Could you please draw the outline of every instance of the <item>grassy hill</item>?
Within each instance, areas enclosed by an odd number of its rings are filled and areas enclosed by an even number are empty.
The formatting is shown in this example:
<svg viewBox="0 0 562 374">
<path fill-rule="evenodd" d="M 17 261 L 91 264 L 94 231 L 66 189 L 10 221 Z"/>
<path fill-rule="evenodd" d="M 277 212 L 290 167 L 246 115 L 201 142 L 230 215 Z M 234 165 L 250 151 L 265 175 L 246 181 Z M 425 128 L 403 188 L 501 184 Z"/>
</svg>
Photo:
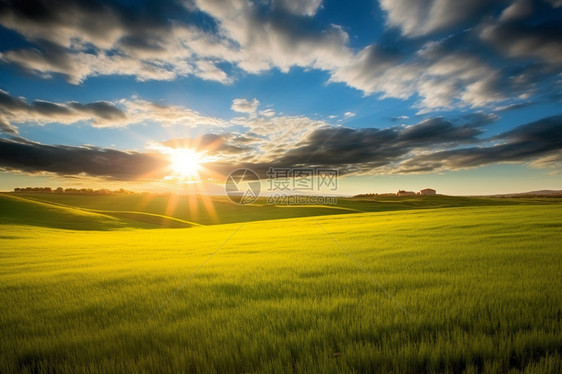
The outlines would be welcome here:
<svg viewBox="0 0 562 374">
<path fill-rule="evenodd" d="M 37 226 L 75 230 L 108 230 L 136 226 L 132 222 L 121 220 L 111 216 L 98 213 L 90 212 L 69 207 L 56 206 L 52 204 L 35 201 L 15 196 L 0 194 L 0 225 L 12 224 L 13 225 L 24 225 Z"/>
<path fill-rule="evenodd" d="M 178 229 L 99 231 L 78 231 L 0 224 L 0 372 L 394 372 L 498 372 L 559 373 L 562 368 L 562 229 L 562 205 L 542 203 L 401 210 L 226 224 Z M 59 210 L 47 213 L 54 220 L 65 211 Z"/>
<path fill-rule="evenodd" d="M 339 197 L 337 205 L 293 206 L 273 206 L 268 204 L 266 198 L 260 198 L 253 204 L 245 206 L 236 205 L 225 197 L 215 196 L 192 196 L 133 194 L 116 194 L 100 195 L 41 193 L 17 193 L 8 195 L 47 203 L 51 203 L 66 207 L 86 209 L 90 211 L 113 216 L 120 219 L 127 219 L 159 227 L 187 227 L 196 224 L 207 225 L 314 216 L 349 214 L 364 212 L 378 212 L 417 209 L 430 209 L 452 207 L 475 206 L 534 205 L 562 203 L 562 199 L 548 198 L 488 198 L 444 196 L 415 196 L 393 197 L 383 196 L 368 198 L 345 198 Z"/>
<path fill-rule="evenodd" d="M 181 228 L 196 226 L 198 224 L 176 218 L 147 212 L 119 210 L 114 207 L 110 210 L 95 209 L 80 207 L 75 207 L 51 201 L 38 199 L 34 196 L 23 196 L 11 194 L 0 194 L 0 224 L 8 224 L 38 226 L 54 228 L 81 230 L 106 230 L 130 228 L 160 228 L 164 227 Z"/>
<path fill-rule="evenodd" d="M 129 195 L 119 194 L 97 195 L 73 194 L 26 193 L 15 195 L 24 198 L 39 201 L 89 209 L 100 210 L 105 212 L 118 211 L 141 212 L 165 216 L 205 225 L 249 221 L 301 217 L 314 215 L 341 214 L 348 212 L 337 207 L 323 206 L 281 207 L 271 206 L 266 203 L 265 199 L 261 199 L 255 204 L 247 206 L 240 206 L 233 203 L 225 197 L 162 195 L 134 194 Z"/>
</svg>

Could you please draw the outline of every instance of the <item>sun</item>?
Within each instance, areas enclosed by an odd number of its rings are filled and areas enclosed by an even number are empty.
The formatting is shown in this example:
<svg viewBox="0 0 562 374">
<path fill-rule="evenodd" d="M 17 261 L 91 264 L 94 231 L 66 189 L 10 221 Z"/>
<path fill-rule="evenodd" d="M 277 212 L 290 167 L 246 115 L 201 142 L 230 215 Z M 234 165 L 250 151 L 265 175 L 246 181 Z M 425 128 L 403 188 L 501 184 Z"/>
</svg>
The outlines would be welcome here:
<svg viewBox="0 0 562 374">
<path fill-rule="evenodd" d="M 177 149 L 173 149 L 170 153 L 171 167 L 174 173 L 182 177 L 194 177 L 198 176 L 198 172 L 200 167 L 200 154 L 190 149 L 181 148 Z"/>
</svg>

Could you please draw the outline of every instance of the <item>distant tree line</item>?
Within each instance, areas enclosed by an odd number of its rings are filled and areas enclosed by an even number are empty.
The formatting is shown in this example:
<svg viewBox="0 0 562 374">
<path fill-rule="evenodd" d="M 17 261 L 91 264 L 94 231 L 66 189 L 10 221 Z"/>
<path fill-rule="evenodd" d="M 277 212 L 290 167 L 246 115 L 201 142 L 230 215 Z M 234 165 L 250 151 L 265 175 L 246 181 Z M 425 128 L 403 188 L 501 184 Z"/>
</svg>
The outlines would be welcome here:
<svg viewBox="0 0 562 374">
<path fill-rule="evenodd" d="M 352 197 L 356 198 L 367 197 L 388 196 L 396 196 L 396 193 L 365 193 L 363 194 L 359 194 Z"/>
<path fill-rule="evenodd" d="M 60 187 L 53 189 L 50 187 L 27 187 L 23 188 L 14 188 L 14 192 L 18 193 L 25 192 L 55 193 L 60 193 L 83 194 L 111 194 L 115 193 L 128 194 L 133 194 L 134 192 L 126 190 L 122 188 L 118 190 L 101 189 L 83 188 L 79 189 L 75 188 L 64 188 Z"/>
</svg>

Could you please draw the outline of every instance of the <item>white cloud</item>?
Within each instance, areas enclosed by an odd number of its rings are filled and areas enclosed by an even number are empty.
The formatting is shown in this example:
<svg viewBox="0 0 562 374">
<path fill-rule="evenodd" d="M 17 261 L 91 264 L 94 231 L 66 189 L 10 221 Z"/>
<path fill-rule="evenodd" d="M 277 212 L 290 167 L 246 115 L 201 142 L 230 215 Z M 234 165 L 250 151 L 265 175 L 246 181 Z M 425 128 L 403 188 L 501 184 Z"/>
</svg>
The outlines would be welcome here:
<svg viewBox="0 0 562 374">
<path fill-rule="evenodd" d="M 330 124 L 320 120 L 315 120 L 303 115 L 297 116 L 276 115 L 275 111 L 271 108 L 260 111 L 257 110 L 260 104 L 259 99 L 255 98 L 251 100 L 243 99 L 237 99 L 233 100 L 232 109 L 241 113 L 247 113 L 250 115 L 233 118 L 230 122 L 231 124 L 243 127 L 246 134 L 250 134 L 253 138 L 258 139 L 253 141 L 254 153 L 251 159 L 252 162 L 266 162 L 274 160 L 282 155 L 288 150 L 296 146 L 314 131 L 320 128 L 332 126 Z"/>
<path fill-rule="evenodd" d="M 271 117 L 275 115 L 276 114 L 274 110 L 272 109 L 265 109 L 267 110 L 260 111 L 259 114 L 266 117 Z"/>
<path fill-rule="evenodd" d="M 426 44 L 411 60 L 405 60 L 400 56 L 382 50 L 376 45 L 368 46 L 358 53 L 355 61 L 335 71 L 329 80 L 333 82 L 343 82 L 368 94 L 382 93 L 382 97 L 390 97 L 402 99 L 407 99 L 418 93 L 420 97 L 416 105 L 424 112 L 436 109 L 450 109 L 454 107 L 473 106 L 483 106 L 502 99 L 497 83 L 499 72 L 479 58 L 471 54 L 445 50 L 440 43 L 434 43 Z"/>
<path fill-rule="evenodd" d="M 216 124 L 224 125 L 225 121 L 215 118 L 205 116 L 191 109 L 180 106 L 163 105 L 134 97 L 131 99 L 122 99 L 118 103 L 123 106 L 129 120 L 126 125 L 139 123 L 154 122 L 166 127 L 173 126 L 178 126 L 197 127 L 206 126 L 213 127 L 218 125 Z"/>
<path fill-rule="evenodd" d="M 286 10 L 294 14 L 301 15 L 310 16 L 314 16 L 318 10 L 321 5 L 322 0 L 277 0 L 276 3 Z"/>
<path fill-rule="evenodd" d="M 515 1 L 503 11 L 500 17 L 500 21 L 504 22 L 509 21 L 517 20 L 529 16 L 534 11 L 533 6 L 530 0 L 518 0 Z"/>
<path fill-rule="evenodd" d="M 274 159 L 285 153 L 289 149 L 294 147 L 316 129 L 329 126 L 326 122 L 312 119 L 306 116 L 291 116 L 266 117 L 240 118 L 238 124 L 244 126 L 248 132 L 262 138 L 263 142 L 258 144 L 255 155 L 255 160 L 264 161 L 269 161 Z"/>
<path fill-rule="evenodd" d="M 379 48 L 377 45 L 373 44 L 366 47 L 358 53 L 352 62 L 334 70 L 329 80 L 331 82 L 341 82 L 358 89 L 368 94 L 380 92 L 391 92 L 393 97 L 407 98 L 414 93 L 409 83 L 419 77 L 418 71 L 414 71 L 408 66 L 404 64 L 400 65 L 400 60 L 399 56 L 387 53 Z"/>
<path fill-rule="evenodd" d="M 324 70 L 330 70 L 347 62 L 352 58 L 352 51 L 347 47 L 348 35 L 341 27 L 333 25 L 321 31 L 308 29 L 299 18 L 279 18 L 273 12 L 269 18 L 259 14 L 258 5 L 244 0 L 234 0 L 227 2 L 216 0 L 197 1 L 198 7 L 218 21 L 221 35 L 241 47 L 235 51 L 236 57 L 232 59 L 242 69 L 251 73 L 256 73 L 276 67 L 286 73 L 292 66 L 311 67 Z M 310 4 L 320 4 L 320 2 L 303 2 L 302 9 L 311 9 Z"/>
<path fill-rule="evenodd" d="M 198 71 L 197 76 L 203 79 L 217 81 L 226 84 L 231 83 L 233 80 L 222 70 L 216 67 L 214 63 L 210 61 L 202 60 L 197 62 Z"/>
<path fill-rule="evenodd" d="M 495 0 L 470 0 L 466 1 L 450 0 L 379 0 L 381 7 L 387 14 L 387 23 L 391 26 L 400 28 L 403 34 L 409 36 L 414 36 L 425 35 L 437 31 L 442 30 L 465 21 L 473 17 L 481 11 L 495 2 Z"/>
<path fill-rule="evenodd" d="M 134 76 L 138 81 L 155 80 L 169 80 L 173 79 L 177 76 L 173 71 L 171 72 L 162 66 L 125 56 L 109 56 L 104 53 L 94 54 L 81 52 L 73 53 L 57 56 L 59 58 L 52 58 L 33 49 L 23 49 L 0 53 L 0 60 L 7 62 L 16 63 L 25 69 L 36 73 L 44 77 L 51 77 L 53 73 L 65 75 L 70 83 L 77 84 L 83 81 L 89 76 L 108 75 L 127 75 Z M 186 66 L 183 73 L 191 72 L 190 68 Z"/>
<path fill-rule="evenodd" d="M 242 113 L 254 113 L 256 112 L 259 105 L 259 101 L 255 98 L 249 100 L 242 98 L 237 98 L 239 99 L 234 99 L 230 108 L 234 111 Z"/>
</svg>

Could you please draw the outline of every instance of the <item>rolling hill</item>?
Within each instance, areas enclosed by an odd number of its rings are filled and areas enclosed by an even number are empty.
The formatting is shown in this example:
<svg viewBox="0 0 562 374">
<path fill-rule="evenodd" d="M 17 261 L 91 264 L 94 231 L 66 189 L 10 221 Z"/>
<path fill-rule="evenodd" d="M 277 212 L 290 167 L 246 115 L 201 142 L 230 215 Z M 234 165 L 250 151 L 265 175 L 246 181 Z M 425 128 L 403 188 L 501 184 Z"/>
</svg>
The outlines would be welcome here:
<svg viewBox="0 0 562 374">
<path fill-rule="evenodd" d="M 113 224 L 119 226 L 120 221 L 127 222 L 134 227 L 190 227 L 198 224 L 207 225 L 315 216 L 334 215 L 419 209 L 430 209 L 473 206 L 499 206 L 529 204 L 536 205 L 561 203 L 562 199 L 542 198 L 499 198 L 439 196 L 415 196 L 393 197 L 384 196 L 357 198 L 346 198 L 338 197 L 337 205 L 269 205 L 266 198 L 260 198 L 251 205 L 241 206 L 234 204 L 225 197 L 217 196 L 183 195 L 119 194 L 100 195 L 43 193 L 9 193 L 0 195 L 18 197 L 20 202 L 28 201 L 41 203 L 43 207 L 61 207 L 67 209 L 78 209 L 82 212 L 94 213 L 115 218 Z M 44 215 L 38 215 L 34 221 L 38 223 Z"/>
<path fill-rule="evenodd" d="M 37 200 L 30 198 L 4 194 L 0 194 L 0 224 L 24 225 L 45 227 L 74 230 L 109 230 L 131 228 L 159 228 L 163 227 L 184 228 L 198 225 L 177 218 L 144 212 L 91 209 L 67 206 L 62 204 Z"/>
</svg>

